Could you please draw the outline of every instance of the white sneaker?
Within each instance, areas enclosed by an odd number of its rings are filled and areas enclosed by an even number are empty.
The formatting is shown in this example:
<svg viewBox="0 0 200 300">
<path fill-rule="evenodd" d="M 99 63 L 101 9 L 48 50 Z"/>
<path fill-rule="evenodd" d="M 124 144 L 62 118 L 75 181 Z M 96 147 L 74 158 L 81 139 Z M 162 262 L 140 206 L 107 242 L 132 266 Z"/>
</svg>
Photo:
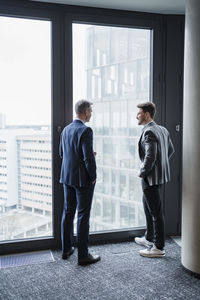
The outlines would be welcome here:
<svg viewBox="0 0 200 300">
<path fill-rule="evenodd" d="M 135 238 L 135 242 L 140 245 L 142 245 L 148 247 L 154 244 L 152 243 L 154 242 L 148 242 L 150 241 L 146 240 L 145 236 L 141 237 L 137 237 Z"/>
<path fill-rule="evenodd" d="M 164 248 L 163 250 L 158 249 L 155 245 L 151 245 L 153 246 L 148 246 L 150 247 L 144 250 L 140 250 L 139 252 L 141 256 L 148 257 L 163 257 L 165 256 L 165 252 Z"/>
</svg>

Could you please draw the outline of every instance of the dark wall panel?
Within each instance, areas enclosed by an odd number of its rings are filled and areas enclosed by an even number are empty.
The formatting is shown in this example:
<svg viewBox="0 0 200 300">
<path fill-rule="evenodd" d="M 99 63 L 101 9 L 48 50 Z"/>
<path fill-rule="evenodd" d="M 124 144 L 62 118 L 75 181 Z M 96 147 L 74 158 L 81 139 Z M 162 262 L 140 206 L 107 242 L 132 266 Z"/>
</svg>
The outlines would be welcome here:
<svg viewBox="0 0 200 300">
<path fill-rule="evenodd" d="M 172 140 L 175 148 L 175 153 L 171 160 L 171 182 L 166 184 L 165 189 L 165 209 L 166 229 L 166 233 L 171 234 L 180 234 L 181 212 L 181 172 L 182 150 L 182 118 L 183 96 L 183 63 L 184 41 L 184 16 L 167 16 L 165 23 L 166 27 L 165 66 L 165 85 L 164 89 L 165 99 L 165 124 L 168 130 L 170 131 Z"/>
</svg>

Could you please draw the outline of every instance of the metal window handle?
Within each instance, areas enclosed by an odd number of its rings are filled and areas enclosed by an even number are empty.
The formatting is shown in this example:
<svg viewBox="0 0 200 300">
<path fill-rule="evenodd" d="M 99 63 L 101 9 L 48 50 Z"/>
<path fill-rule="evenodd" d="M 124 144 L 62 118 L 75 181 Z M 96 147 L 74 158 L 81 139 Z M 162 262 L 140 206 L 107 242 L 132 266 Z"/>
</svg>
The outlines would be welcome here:
<svg viewBox="0 0 200 300">
<path fill-rule="evenodd" d="M 62 129 L 62 127 L 60 126 L 57 127 L 57 132 L 60 133 L 61 133 Z"/>
<path fill-rule="evenodd" d="M 180 132 L 180 124 L 177 124 L 176 127 L 175 127 L 177 132 Z"/>
</svg>

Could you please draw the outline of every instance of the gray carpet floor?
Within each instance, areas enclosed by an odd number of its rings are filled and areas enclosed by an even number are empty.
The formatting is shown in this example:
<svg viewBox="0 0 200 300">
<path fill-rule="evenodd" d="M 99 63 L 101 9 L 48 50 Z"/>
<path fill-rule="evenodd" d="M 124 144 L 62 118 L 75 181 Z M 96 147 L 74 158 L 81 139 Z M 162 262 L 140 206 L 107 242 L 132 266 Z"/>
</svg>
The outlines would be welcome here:
<svg viewBox="0 0 200 300">
<path fill-rule="evenodd" d="M 91 251 L 101 255 L 102 260 L 96 264 L 83 267 L 77 265 L 77 251 L 66 261 L 61 260 L 61 251 L 53 251 L 54 262 L 43 263 L 36 265 L 13 267 L 0 270 L 0 300 L 21 300 L 25 299 L 48 300 L 64 299 L 68 300 L 75 299 L 104 299 L 108 300 L 127 299 L 137 300 L 144 299 L 190 299 L 200 299 L 200 280 L 192 276 L 184 270 L 181 265 L 181 248 L 172 239 L 166 240 L 166 256 L 163 258 L 145 258 L 140 256 L 138 252 L 142 247 L 133 242 L 101 245 L 90 247 Z"/>
</svg>

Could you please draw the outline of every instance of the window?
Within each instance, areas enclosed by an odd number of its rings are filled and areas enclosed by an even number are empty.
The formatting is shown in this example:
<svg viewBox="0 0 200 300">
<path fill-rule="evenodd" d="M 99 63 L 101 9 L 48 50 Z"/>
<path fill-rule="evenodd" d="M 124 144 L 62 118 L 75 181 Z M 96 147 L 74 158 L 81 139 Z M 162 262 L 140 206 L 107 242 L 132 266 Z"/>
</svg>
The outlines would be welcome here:
<svg viewBox="0 0 200 300">
<path fill-rule="evenodd" d="M 45 21 L 7 17 L 0 17 L 0 80 L 1 84 L 0 95 L 0 158 L 3 162 L 3 168 L 0 169 L 0 241 L 14 240 L 18 239 L 35 238 L 46 236 L 52 236 L 52 193 L 51 170 L 51 22 Z"/>
<path fill-rule="evenodd" d="M 90 231 L 96 231 L 113 230 L 143 226 L 145 222 L 142 204 L 142 194 L 140 180 L 138 176 L 139 165 L 138 150 L 137 144 L 141 129 L 137 124 L 136 120 L 137 104 L 141 102 L 150 101 L 150 96 L 151 31 L 144 29 L 126 28 L 77 24 L 73 24 L 73 98 L 74 104 L 77 100 L 85 98 L 93 102 L 93 116 L 88 126 L 92 126 L 94 133 L 94 149 L 97 153 L 96 159 L 98 172 L 98 175 L 93 202 L 90 225 L 91 223 Z"/>
</svg>

